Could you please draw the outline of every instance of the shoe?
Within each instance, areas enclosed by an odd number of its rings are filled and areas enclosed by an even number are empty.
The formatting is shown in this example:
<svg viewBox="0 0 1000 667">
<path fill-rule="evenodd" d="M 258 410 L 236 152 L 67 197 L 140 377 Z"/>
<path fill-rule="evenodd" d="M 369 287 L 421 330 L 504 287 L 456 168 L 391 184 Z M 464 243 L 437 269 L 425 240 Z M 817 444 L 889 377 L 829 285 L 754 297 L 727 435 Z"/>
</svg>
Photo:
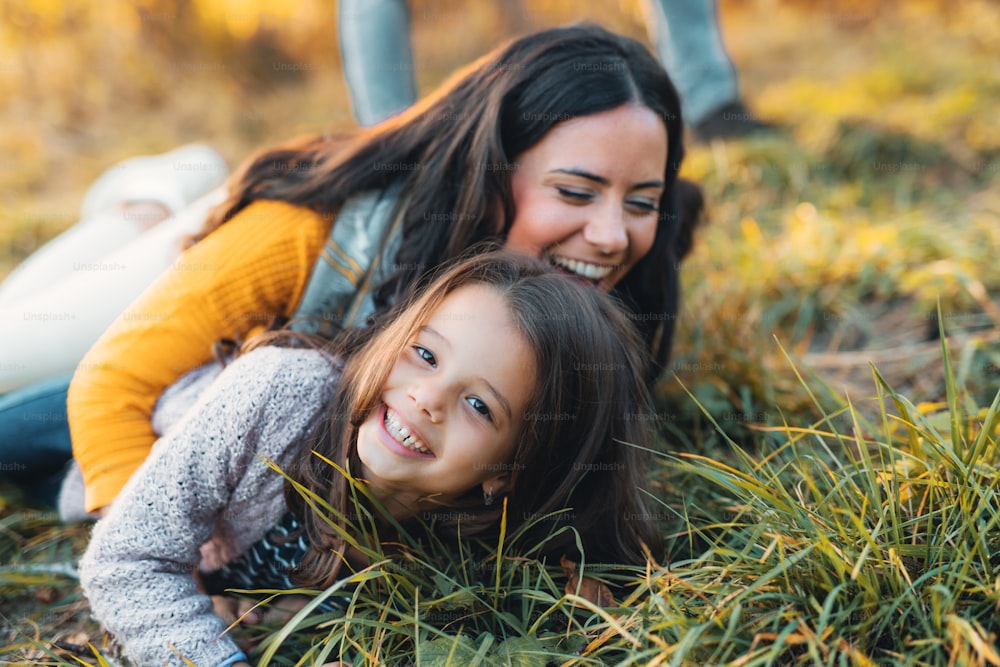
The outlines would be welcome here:
<svg viewBox="0 0 1000 667">
<path fill-rule="evenodd" d="M 167 208 L 171 214 L 176 214 L 201 196 L 224 182 L 229 173 L 225 161 L 213 148 L 200 144 L 189 144 L 160 155 L 133 157 L 110 168 L 97 179 L 85 195 L 81 208 L 81 219 L 86 219 L 127 202 L 149 201 L 158 202 Z"/>
<path fill-rule="evenodd" d="M 762 120 L 750 112 L 742 102 L 738 100 L 725 104 L 709 114 L 693 127 L 694 134 L 697 140 L 708 143 L 716 139 L 723 140 L 740 138 L 750 135 L 777 131 L 777 127 L 772 124 Z"/>
</svg>

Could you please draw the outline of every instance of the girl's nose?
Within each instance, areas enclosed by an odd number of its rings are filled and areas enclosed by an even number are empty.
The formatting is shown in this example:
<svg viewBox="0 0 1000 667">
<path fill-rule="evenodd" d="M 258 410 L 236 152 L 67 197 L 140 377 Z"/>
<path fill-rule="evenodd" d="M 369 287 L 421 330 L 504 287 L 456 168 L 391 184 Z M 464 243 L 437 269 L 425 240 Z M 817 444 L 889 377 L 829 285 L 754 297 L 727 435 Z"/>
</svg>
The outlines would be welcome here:
<svg viewBox="0 0 1000 667">
<path fill-rule="evenodd" d="M 445 403 L 442 390 L 430 378 L 424 378 L 412 384 L 407 392 L 409 397 L 413 402 L 416 408 L 426 415 L 430 422 L 436 424 L 441 422 L 444 416 L 444 409 Z"/>
</svg>

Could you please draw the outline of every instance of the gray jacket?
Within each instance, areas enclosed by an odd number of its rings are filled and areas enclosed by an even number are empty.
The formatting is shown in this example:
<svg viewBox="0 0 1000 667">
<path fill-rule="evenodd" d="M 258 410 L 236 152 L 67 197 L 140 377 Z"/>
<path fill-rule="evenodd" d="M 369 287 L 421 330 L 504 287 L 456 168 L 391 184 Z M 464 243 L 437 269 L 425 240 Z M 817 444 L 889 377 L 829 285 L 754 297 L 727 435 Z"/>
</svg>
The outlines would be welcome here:
<svg viewBox="0 0 1000 667">
<path fill-rule="evenodd" d="M 194 568 L 215 569 L 246 550 L 276 524 L 286 509 L 283 494 L 284 479 L 264 463 L 263 457 L 285 468 L 332 396 L 339 376 L 330 358 L 314 350 L 263 347 L 238 358 L 215 378 L 205 375 L 200 386 L 165 394 L 156 409 L 185 415 L 155 444 L 152 454 L 131 479 L 111 507 L 108 516 L 97 523 L 89 546 L 80 563 L 81 582 L 95 615 L 124 646 L 131 659 L 140 665 L 185 665 L 180 655 L 197 665 L 220 665 L 240 650 L 224 632 L 226 625 L 214 613 L 210 598 L 196 590 Z M 198 398 L 192 409 L 176 409 L 194 397 Z"/>
</svg>

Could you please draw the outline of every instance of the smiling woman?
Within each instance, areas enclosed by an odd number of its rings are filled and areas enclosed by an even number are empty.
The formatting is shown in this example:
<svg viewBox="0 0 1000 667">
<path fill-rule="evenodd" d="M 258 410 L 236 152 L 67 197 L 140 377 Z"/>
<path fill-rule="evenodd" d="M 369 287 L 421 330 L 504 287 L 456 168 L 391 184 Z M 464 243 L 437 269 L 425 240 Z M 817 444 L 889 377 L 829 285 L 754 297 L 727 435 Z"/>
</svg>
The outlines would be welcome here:
<svg viewBox="0 0 1000 667">
<path fill-rule="evenodd" d="M 637 420 L 615 406 L 651 413 L 651 402 L 641 377 L 645 353 L 633 327 L 611 297 L 552 270 L 547 264 L 519 253 L 490 253 L 461 262 L 368 329 L 348 333 L 327 353 L 316 349 L 257 347 L 228 366 L 166 435 L 93 532 L 92 541 L 81 562 L 81 581 L 95 613 L 139 664 L 229 664 L 244 659 L 192 574 L 200 565 L 207 582 L 240 588 L 326 588 L 338 580 L 345 559 L 355 570 L 369 565 L 354 544 L 372 538 L 383 544 L 401 543 L 400 531 L 450 540 L 480 538 L 496 543 L 501 530 L 529 535 L 523 543 L 556 559 L 565 554 L 595 562 L 643 563 L 643 546 L 659 551 L 643 491 L 641 449 L 652 441 L 647 420 Z M 353 499 L 375 523 L 376 536 L 354 534 L 350 472 L 363 481 L 371 496 Z M 565 523 L 556 531 L 541 518 L 562 510 Z M 305 493 L 336 508 L 328 516 Z M 264 461 L 272 460 L 287 471 L 287 481 Z M 282 568 L 267 567 L 280 552 Z"/>
<path fill-rule="evenodd" d="M 679 262 L 700 203 L 696 189 L 679 187 L 677 174 L 683 155 L 680 107 L 674 87 L 658 62 L 639 42 L 587 25 L 543 31 L 518 39 L 475 62 L 404 113 L 362 133 L 349 147 L 320 136 L 267 150 L 251 159 L 231 183 L 229 197 L 212 215 L 198 242 L 112 325 L 85 357 L 70 387 L 68 409 L 74 452 L 84 476 L 88 511 L 107 506 L 147 455 L 157 435 L 149 418 L 160 395 L 180 375 L 211 360 L 213 347 L 220 340 L 242 341 L 271 325 L 291 321 L 298 330 L 332 336 L 388 309 L 412 284 L 424 284 L 435 270 L 476 247 L 508 246 L 543 258 L 586 283 L 616 294 L 628 306 L 650 353 L 642 374 L 652 383 L 668 358 L 677 306 Z M 680 201 L 680 192 L 693 194 L 694 207 Z"/>
<path fill-rule="evenodd" d="M 659 219 L 659 209 L 665 185 L 663 175 L 668 143 L 666 125 L 648 108 L 636 103 L 562 122 L 553 128 L 542 140 L 521 154 L 510 183 L 517 209 L 507 237 L 506 247 L 545 257 L 561 269 L 590 281 L 603 291 L 610 291 L 649 251 L 655 240 Z"/>
</svg>

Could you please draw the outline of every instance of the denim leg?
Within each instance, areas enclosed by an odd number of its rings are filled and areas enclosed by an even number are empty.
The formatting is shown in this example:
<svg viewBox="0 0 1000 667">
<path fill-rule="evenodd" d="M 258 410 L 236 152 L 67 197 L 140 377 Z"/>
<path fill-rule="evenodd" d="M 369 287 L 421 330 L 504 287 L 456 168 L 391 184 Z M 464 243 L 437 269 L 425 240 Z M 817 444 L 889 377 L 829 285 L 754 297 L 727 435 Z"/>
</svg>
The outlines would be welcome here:
<svg viewBox="0 0 1000 667">
<path fill-rule="evenodd" d="M 17 481 L 39 478 L 60 472 L 72 456 L 72 449 L 67 417 L 66 398 L 71 376 L 64 376 L 12 391 L 0 397 L 0 474 Z"/>
<path fill-rule="evenodd" d="M 719 28 L 715 0 L 646 0 L 650 5 L 646 15 L 655 21 L 654 39 L 659 56 L 678 90 L 681 99 L 685 123 L 690 126 L 696 125 L 710 113 L 725 104 L 739 100 L 738 78 L 736 70 L 723 44 Z"/>
<path fill-rule="evenodd" d="M 416 99 L 409 10 L 404 0 L 339 0 L 337 21 L 343 69 L 351 99 L 354 115 L 360 126 L 373 125 L 410 106 Z"/>
</svg>

